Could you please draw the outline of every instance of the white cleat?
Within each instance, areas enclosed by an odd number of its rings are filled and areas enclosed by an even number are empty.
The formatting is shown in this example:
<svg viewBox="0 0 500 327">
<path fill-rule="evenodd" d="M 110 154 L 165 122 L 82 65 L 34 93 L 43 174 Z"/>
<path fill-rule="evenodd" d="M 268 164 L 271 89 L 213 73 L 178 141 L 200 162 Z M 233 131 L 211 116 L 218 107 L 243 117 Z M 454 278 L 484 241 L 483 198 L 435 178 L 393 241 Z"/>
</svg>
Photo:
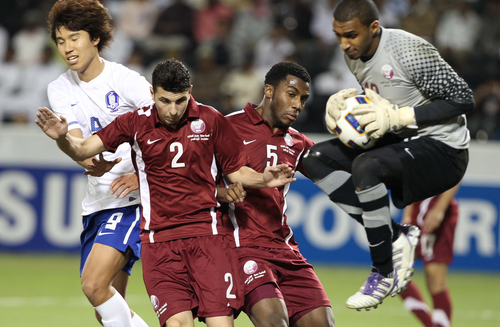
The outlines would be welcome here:
<svg viewBox="0 0 500 327">
<path fill-rule="evenodd" d="M 392 243 L 393 255 L 393 265 L 395 270 L 397 271 L 397 275 L 401 277 L 401 282 L 393 296 L 397 293 L 401 293 L 411 281 L 410 277 L 413 275 L 415 259 L 415 250 L 418 244 L 421 232 L 417 226 L 409 225 L 402 225 L 400 235 L 396 241 Z"/>
<path fill-rule="evenodd" d="M 362 309 L 369 311 L 371 307 L 376 308 L 389 295 L 393 296 L 399 288 L 400 281 L 395 270 L 394 275 L 396 277 L 385 277 L 375 272 L 372 272 L 358 292 L 347 299 L 346 306 L 351 309 L 355 309 L 359 311 Z"/>
</svg>

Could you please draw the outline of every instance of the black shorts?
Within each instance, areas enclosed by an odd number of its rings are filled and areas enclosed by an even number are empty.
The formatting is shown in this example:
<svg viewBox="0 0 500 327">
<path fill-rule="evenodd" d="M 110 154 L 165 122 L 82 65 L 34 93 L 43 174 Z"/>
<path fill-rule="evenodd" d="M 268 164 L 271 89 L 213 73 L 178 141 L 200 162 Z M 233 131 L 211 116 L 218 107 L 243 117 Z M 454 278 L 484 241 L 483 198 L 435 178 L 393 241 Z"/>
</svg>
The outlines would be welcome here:
<svg viewBox="0 0 500 327">
<path fill-rule="evenodd" d="M 402 165 L 402 187 L 399 189 L 391 189 L 391 193 L 394 204 L 397 208 L 402 208 L 410 204 L 444 192 L 458 184 L 462 179 L 465 173 L 468 163 L 468 149 L 455 149 L 437 140 L 427 137 L 420 137 L 415 139 L 405 140 L 401 142 L 387 145 L 381 149 L 386 148 L 390 149 L 397 153 Z"/>
<path fill-rule="evenodd" d="M 316 144 L 312 149 L 320 152 L 325 156 L 322 160 L 334 169 L 342 170 L 352 173 L 352 163 L 356 157 L 365 152 L 378 157 L 385 161 L 388 167 L 391 167 L 399 182 L 386 185 L 390 190 L 394 205 L 398 208 L 403 208 L 407 205 L 441 193 L 451 188 L 460 182 L 465 173 L 468 162 L 468 149 L 456 149 L 429 137 L 420 137 L 404 140 L 393 134 L 388 134 L 378 141 L 374 147 L 367 150 L 357 150 L 349 148 L 343 144 L 336 138 Z"/>
</svg>

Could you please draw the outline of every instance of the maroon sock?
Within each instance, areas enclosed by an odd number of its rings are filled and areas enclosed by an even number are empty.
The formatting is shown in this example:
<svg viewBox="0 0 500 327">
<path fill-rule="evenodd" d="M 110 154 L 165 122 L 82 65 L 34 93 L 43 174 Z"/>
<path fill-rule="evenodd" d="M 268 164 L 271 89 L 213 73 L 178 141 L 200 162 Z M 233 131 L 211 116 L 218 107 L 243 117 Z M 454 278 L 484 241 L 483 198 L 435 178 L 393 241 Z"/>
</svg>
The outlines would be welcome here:
<svg viewBox="0 0 500 327">
<path fill-rule="evenodd" d="M 419 289 L 416 284 L 413 282 L 408 285 L 406 290 L 399 295 L 403 298 L 403 303 L 405 307 L 415 315 L 422 323 L 426 327 L 433 327 L 432 318 L 430 314 L 429 309 L 422 296 Z"/>
<path fill-rule="evenodd" d="M 432 320 L 433 320 L 434 326 L 444 327 L 448 327 L 451 325 L 451 321 L 452 305 L 450 295 L 447 289 L 439 293 L 432 295 L 433 302 L 434 304 L 434 308 Z"/>
</svg>

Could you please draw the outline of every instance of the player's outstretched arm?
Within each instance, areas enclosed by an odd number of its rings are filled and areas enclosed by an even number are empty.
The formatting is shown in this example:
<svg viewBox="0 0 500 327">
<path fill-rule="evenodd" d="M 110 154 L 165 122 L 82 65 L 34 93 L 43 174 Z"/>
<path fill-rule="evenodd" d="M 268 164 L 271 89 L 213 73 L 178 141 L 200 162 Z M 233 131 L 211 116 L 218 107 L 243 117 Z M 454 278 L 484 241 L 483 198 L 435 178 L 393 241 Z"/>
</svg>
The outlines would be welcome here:
<svg viewBox="0 0 500 327">
<path fill-rule="evenodd" d="M 295 181 L 297 179 L 293 177 L 295 171 L 286 164 L 275 165 L 277 166 L 266 167 L 263 173 L 258 173 L 250 167 L 244 166 L 237 171 L 226 175 L 232 183 L 241 182 L 244 188 L 250 188 L 279 187 Z"/>
<path fill-rule="evenodd" d="M 90 138 L 84 139 L 75 138 L 68 133 L 68 124 L 66 120 L 62 115 L 60 120 L 52 111 L 45 107 L 38 109 L 36 124 L 40 127 L 45 134 L 56 141 L 59 148 L 74 160 L 77 161 L 81 161 L 94 156 L 97 154 L 107 150 L 99 137 L 96 135 L 91 136 Z"/>
</svg>

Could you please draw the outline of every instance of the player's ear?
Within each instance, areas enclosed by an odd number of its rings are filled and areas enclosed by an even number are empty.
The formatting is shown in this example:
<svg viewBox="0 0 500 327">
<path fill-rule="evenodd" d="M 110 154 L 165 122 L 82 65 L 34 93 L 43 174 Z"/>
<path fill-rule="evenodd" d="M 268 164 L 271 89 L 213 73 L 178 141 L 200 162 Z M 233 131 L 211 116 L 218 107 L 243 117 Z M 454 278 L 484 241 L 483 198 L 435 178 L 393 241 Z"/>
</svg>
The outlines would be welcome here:
<svg viewBox="0 0 500 327">
<path fill-rule="evenodd" d="M 151 96 L 154 102 L 154 90 L 152 86 L 150 86 L 150 90 Z"/>
<path fill-rule="evenodd" d="M 100 40 L 100 38 L 98 37 L 94 39 L 93 38 L 92 42 L 94 46 L 97 46 L 99 44 Z"/>
<path fill-rule="evenodd" d="M 272 85 L 268 84 L 266 84 L 265 87 L 265 97 L 269 99 L 272 99 L 273 97 L 274 91 L 274 87 Z"/>
<path fill-rule="evenodd" d="M 380 25 L 378 20 L 376 20 L 372 22 L 369 27 L 369 30 L 372 35 L 373 36 L 374 36 L 378 33 Z"/>
<path fill-rule="evenodd" d="M 189 95 L 191 95 L 193 87 L 193 85 L 191 85 L 189 89 Z"/>
</svg>

